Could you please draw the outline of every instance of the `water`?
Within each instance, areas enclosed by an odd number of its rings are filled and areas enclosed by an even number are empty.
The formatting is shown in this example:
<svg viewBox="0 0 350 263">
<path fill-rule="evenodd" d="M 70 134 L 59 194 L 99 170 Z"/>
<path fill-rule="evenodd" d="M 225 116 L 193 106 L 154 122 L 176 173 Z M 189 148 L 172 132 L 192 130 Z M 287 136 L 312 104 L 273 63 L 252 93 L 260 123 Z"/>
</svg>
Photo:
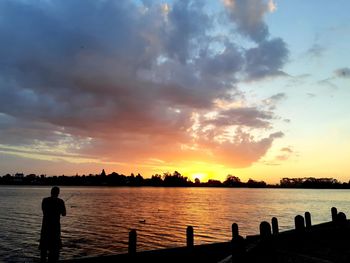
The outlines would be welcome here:
<svg viewBox="0 0 350 263">
<path fill-rule="evenodd" d="M 285 230 L 293 228 L 295 215 L 302 214 L 306 211 L 311 212 L 313 224 L 330 221 L 330 208 L 335 205 L 339 210 L 348 214 L 350 210 L 350 190 L 265 189 L 192 188 L 161 188 L 141 187 L 137 188 L 121 187 L 117 188 L 101 187 L 62 187 L 60 198 L 66 199 L 67 215 L 61 219 L 64 248 L 61 252 L 61 259 L 68 259 L 78 257 L 122 253 L 127 252 L 128 233 L 130 229 L 137 229 L 138 237 L 138 250 L 147 250 L 161 248 L 182 246 L 186 245 L 186 226 L 193 225 L 195 234 L 195 244 L 229 241 L 231 234 L 231 223 L 238 222 L 241 235 L 257 234 L 259 230 L 259 223 L 264 220 L 270 221 L 273 216 L 278 217 L 280 229 Z M 48 196 L 50 191 L 50 187 L 28 187 L 0 186 L 0 261 L 9 262 L 15 258 L 39 258 L 38 243 L 42 218 L 41 209 L 41 198 Z"/>
</svg>

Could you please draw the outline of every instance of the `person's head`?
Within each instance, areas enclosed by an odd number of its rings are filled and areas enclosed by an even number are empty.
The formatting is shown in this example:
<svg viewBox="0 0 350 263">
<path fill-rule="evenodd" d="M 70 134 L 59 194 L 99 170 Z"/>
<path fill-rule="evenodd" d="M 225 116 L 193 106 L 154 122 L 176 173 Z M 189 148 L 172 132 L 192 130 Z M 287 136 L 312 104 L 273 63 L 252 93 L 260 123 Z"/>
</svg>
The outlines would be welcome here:
<svg viewBox="0 0 350 263">
<path fill-rule="evenodd" d="M 60 191 L 59 187 L 55 186 L 53 188 L 52 186 L 51 192 L 51 196 L 54 197 L 58 197 L 58 196 L 60 192 Z"/>
</svg>

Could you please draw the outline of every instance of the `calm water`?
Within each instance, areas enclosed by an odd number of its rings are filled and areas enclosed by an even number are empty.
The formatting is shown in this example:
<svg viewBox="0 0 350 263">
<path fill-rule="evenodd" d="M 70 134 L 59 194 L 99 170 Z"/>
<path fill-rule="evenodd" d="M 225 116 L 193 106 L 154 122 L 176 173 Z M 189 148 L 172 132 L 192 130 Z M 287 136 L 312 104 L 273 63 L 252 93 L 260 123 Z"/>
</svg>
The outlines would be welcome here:
<svg viewBox="0 0 350 263">
<path fill-rule="evenodd" d="M 61 258 L 66 259 L 75 257 L 122 253 L 127 252 L 128 231 L 134 227 L 138 232 L 138 250 L 146 250 L 169 247 L 184 246 L 186 242 L 185 238 L 186 226 L 190 225 L 194 226 L 195 236 L 195 244 L 208 243 L 220 241 L 229 241 L 231 233 L 231 224 L 237 221 L 242 235 L 258 233 L 259 223 L 264 220 L 269 220 L 274 216 L 278 217 L 280 228 L 284 230 L 293 228 L 295 215 L 310 211 L 313 223 L 325 222 L 330 220 L 330 208 L 335 205 L 339 210 L 348 214 L 350 210 L 350 190 L 254 189 L 181 188 L 150 188 L 146 187 L 136 188 L 78 187 L 62 187 L 60 198 L 66 199 L 67 215 L 61 219 L 64 248 L 61 253 Z M 49 195 L 50 187 L 18 187 L 0 186 L 0 261 L 10 261 L 14 258 L 31 258 L 39 256 L 38 245 L 41 222 L 41 199 Z"/>
</svg>

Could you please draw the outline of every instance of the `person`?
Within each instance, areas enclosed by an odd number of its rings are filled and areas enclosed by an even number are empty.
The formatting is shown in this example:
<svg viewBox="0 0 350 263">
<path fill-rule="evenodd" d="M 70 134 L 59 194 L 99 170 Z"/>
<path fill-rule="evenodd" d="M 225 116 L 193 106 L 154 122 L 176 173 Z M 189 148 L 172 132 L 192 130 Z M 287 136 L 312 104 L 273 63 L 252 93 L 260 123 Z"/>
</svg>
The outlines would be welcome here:
<svg viewBox="0 0 350 263">
<path fill-rule="evenodd" d="M 60 219 L 61 215 L 66 217 L 66 210 L 64 201 L 62 199 L 58 198 L 60 190 L 59 187 L 56 186 L 51 188 L 51 196 L 47 197 L 42 200 L 42 209 L 43 215 L 40 240 L 39 248 L 41 252 L 41 261 L 42 263 L 46 262 L 46 258 L 48 258 L 48 262 L 58 262 L 59 258 L 59 252 L 62 246 L 61 239 L 61 230 Z"/>
</svg>

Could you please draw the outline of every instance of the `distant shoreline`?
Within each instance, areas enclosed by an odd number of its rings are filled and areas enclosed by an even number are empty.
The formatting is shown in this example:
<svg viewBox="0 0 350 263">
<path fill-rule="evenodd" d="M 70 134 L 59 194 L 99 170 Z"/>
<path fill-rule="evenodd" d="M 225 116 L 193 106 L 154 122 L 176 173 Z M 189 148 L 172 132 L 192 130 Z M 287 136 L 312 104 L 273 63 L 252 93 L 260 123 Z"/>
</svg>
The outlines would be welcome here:
<svg viewBox="0 0 350 263">
<path fill-rule="evenodd" d="M 117 188 L 174 188 L 204 188 L 235 189 L 297 189 L 320 190 L 349 190 L 350 186 L 332 187 L 284 187 L 277 185 L 278 186 L 272 185 L 268 185 L 264 187 L 257 187 L 241 186 L 237 187 L 233 186 L 197 186 L 193 185 L 189 186 L 158 186 L 144 185 L 140 186 L 130 185 L 83 185 L 85 184 L 78 185 L 56 184 L 28 184 L 14 183 L 12 184 L 0 184 L 0 187 L 5 186 L 20 186 L 47 187 L 55 186 L 55 185 L 63 187 L 89 187 L 93 188 L 94 187 Z"/>
<path fill-rule="evenodd" d="M 205 187 L 210 188 L 267 188 L 290 189 L 350 189 L 350 182 L 344 183 L 332 178 L 316 178 L 312 177 L 296 178 L 282 178 L 279 184 L 268 184 L 263 181 L 258 181 L 250 179 L 246 182 L 242 182 L 239 177 L 231 175 L 227 175 L 226 181 L 222 182 L 218 180 L 210 179 L 206 182 L 201 182 L 197 177 L 194 182 L 176 171 L 173 173 L 165 173 L 162 175 L 156 174 L 149 178 L 143 178 L 140 174 L 128 176 L 114 172 L 107 175 L 104 170 L 100 174 L 96 174 L 68 176 L 63 175 L 59 176 L 51 176 L 31 174 L 25 175 L 22 173 L 17 173 L 13 175 L 9 174 L 0 177 L 0 185 L 17 185 L 48 186 L 56 185 L 65 186 L 94 186 L 117 187 L 197 187 L 201 188 Z"/>
</svg>

